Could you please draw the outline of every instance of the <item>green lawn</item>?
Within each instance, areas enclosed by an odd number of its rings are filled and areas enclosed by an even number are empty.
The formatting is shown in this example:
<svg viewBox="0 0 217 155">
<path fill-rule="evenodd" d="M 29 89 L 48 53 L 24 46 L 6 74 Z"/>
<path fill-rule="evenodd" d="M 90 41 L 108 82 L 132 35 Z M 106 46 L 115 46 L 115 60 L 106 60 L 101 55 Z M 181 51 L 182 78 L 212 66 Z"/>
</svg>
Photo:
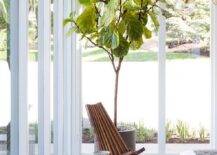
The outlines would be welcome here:
<svg viewBox="0 0 217 155">
<path fill-rule="evenodd" d="M 143 50 L 137 50 L 135 51 L 130 51 L 128 55 L 126 56 L 124 60 L 127 61 L 136 61 L 140 62 L 145 61 L 156 61 L 158 58 L 158 54 L 155 52 L 151 52 L 153 51 L 148 52 Z M 108 61 L 109 59 L 106 53 L 99 49 L 91 49 L 93 50 L 88 50 L 83 53 L 83 60 L 86 61 L 100 61 L 98 62 Z M 186 53 L 176 52 L 173 53 L 169 52 L 171 53 L 166 53 L 166 57 L 168 60 L 181 59 L 193 59 L 199 57 L 190 53 Z"/>
<path fill-rule="evenodd" d="M 134 51 L 130 51 L 128 55 L 126 56 L 124 60 L 127 61 L 136 61 L 140 62 L 145 61 L 156 61 L 158 56 L 156 52 L 149 52 L 142 50 L 138 50 Z M 99 49 L 92 49 L 90 50 L 85 50 L 82 55 L 83 56 L 83 60 L 86 61 L 100 62 L 107 61 L 109 60 L 106 53 Z M 166 57 L 168 60 L 181 59 L 193 59 L 199 57 L 190 53 L 174 52 L 173 53 L 169 52 L 171 53 L 166 53 Z M 33 50 L 29 52 L 29 60 L 32 61 L 37 61 L 38 57 L 38 55 L 37 51 L 33 51 Z M 6 60 L 6 56 L 7 56 L 5 51 L 0 51 L 0 60 Z"/>
<path fill-rule="evenodd" d="M 29 53 L 29 60 L 32 61 L 36 61 L 38 58 L 38 54 L 36 50 L 31 50 Z M 6 60 L 7 56 L 6 51 L 0 51 L 0 60 Z"/>
</svg>

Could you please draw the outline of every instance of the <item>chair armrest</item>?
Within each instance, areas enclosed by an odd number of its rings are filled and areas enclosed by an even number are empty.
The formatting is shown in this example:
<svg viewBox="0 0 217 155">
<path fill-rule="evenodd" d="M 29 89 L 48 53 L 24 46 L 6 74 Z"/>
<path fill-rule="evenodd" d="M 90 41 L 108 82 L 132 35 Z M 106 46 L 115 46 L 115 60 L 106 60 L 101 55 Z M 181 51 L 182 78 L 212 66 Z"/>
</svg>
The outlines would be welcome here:
<svg viewBox="0 0 217 155">
<path fill-rule="evenodd" d="M 125 155 L 138 155 L 145 151 L 145 148 L 144 147 L 136 151 L 132 151 L 122 154 Z"/>
<path fill-rule="evenodd" d="M 132 154 L 130 155 L 138 155 L 145 151 L 145 148 L 143 146 L 142 148 L 136 151 L 132 152 Z"/>
</svg>

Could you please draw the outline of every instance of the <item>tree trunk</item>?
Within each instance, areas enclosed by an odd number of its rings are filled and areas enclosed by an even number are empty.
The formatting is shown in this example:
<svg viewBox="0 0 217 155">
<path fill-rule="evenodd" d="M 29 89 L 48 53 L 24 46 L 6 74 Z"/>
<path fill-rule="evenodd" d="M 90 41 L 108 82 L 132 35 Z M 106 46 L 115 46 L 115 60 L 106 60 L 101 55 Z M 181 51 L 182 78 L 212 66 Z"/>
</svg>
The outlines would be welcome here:
<svg viewBox="0 0 217 155">
<path fill-rule="evenodd" d="M 114 102 L 114 123 L 117 128 L 117 109 L 118 95 L 119 81 L 119 71 L 121 70 L 117 70 L 115 73 L 115 87 Z"/>
</svg>

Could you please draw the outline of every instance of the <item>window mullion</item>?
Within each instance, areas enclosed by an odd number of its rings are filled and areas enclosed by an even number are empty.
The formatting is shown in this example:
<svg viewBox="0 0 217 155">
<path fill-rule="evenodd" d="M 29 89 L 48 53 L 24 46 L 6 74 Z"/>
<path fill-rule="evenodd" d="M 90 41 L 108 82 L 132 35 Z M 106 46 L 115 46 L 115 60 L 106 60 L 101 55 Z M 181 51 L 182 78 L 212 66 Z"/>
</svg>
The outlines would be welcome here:
<svg viewBox="0 0 217 155">
<path fill-rule="evenodd" d="M 28 49 L 28 0 L 23 0 L 21 1 L 10 1 L 10 33 L 11 59 L 10 57 L 11 67 L 11 132 L 10 130 L 11 136 L 11 140 L 10 155 L 28 155 L 28 118 L 27 89 L 27 83 Z"/>
<path fill-rule="evenodd" d="M 166 120 L 165 121 L 166 115 L 166 96 L 165 98 L 166 92 L 166 83 L 165 85 L 166 79 L 166 72 L 165 74 L 166 68 L 166 28 L 166 21 L 164 16 L 160 14 L 159 18 L 160 24 L 159 35 L 159 42 L 158 46 L 159 50 L 158 52 L 159 72 L 158 74 L 159 78 L 159 105 L 158 109 L 159 111 L 158 113 L 159 117 L 158 122 L 159 120 L 158 127 L 158 150 L 160 155 L 161 155 L 165 154 L 166 146 L 165 126 Z"/>
<path fill-rule="evenodd" d="M 212 107 L 211 111 L 212 117 L 211 123 L 212 121 L 211 134 L 211 144 L 213 149 L 217 149 L 217 131 L 216 133 L 217 125 L 217 119 L 216 121 L 217 115 L 217 43 L 216 45 L 217 41 L 217 5 L 211 3 L 211 49 L 212 73 L 212 85 L 211 83 L 212 89 Z"/>
</svg>

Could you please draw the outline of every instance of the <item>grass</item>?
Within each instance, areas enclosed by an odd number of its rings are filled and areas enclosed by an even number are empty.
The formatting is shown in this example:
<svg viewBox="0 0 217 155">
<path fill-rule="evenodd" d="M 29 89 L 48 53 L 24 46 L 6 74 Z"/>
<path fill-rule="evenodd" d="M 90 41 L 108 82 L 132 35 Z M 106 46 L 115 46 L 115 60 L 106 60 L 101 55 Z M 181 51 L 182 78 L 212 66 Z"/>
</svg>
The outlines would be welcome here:
<svg viewBox="0 0 217 155">
<path fill-rule="evenodd" d="M 155 61 L 157 61 L 158 57 L 157 53 L 152 51 L 137 50 L 135 51 L 130 51 L 124 60 L 126 61 L 133 62 Z M 109 59 L 106 53 L 99 49 L 93 48 L 94 49 L 85 50 L 82 55 L 83 59 L 83 61 L 98 62 L 102 62 L 109 61 Z M 191 53 L 179 52 L 167 52 L 166 55 L 167 60 L 184 59 L 194 59 L 198 57 L 198 56 Z M 38 59 L 38 54 L 36 50 L 31 50 L 29 53 L 29 60 L 32 61 L 37 61 Z M 0 51 L 0 60 L 6 60 L 6 58 L 7 56 L 5 51 Z M 52 54 L 52 58 L 53 60 L 53 56 Z"/>
<path fill-rule="evenodd" d="M 137 51 L 130 51 L 127 56 L 126 56 L 124 60 L 127 61 L 133 62 L 138 61 L 136 62 L 151 61 L 157 61 L 158 57 L 158 55 L 157 53 L 152 51 L 136 50 Z M 90 50 L 86 50 L 83 54 L 83 60 L 86 61 L 93 61 L 100 62 L 109 61 L 109 59 L 105 52 L 99 49 L 92 49 Z M 166 56 L 167 60 L 182 59 L 194 59 L 198 57 L 197 55 L 193 55 L 192 53 L 176 52 L 169 52 L 165 54 L 167 55 Z"/>
<path fill-rule="evenodd" d="M 29 53 L 29 60 L 32 61 L 37 61 L 38 59 L 38 54 L 36 50 L 31 50 Z M 7 55 L 6 51 L 0 51 L 0 60 L 6 60 L 7 59 Z"/>
</svg>

